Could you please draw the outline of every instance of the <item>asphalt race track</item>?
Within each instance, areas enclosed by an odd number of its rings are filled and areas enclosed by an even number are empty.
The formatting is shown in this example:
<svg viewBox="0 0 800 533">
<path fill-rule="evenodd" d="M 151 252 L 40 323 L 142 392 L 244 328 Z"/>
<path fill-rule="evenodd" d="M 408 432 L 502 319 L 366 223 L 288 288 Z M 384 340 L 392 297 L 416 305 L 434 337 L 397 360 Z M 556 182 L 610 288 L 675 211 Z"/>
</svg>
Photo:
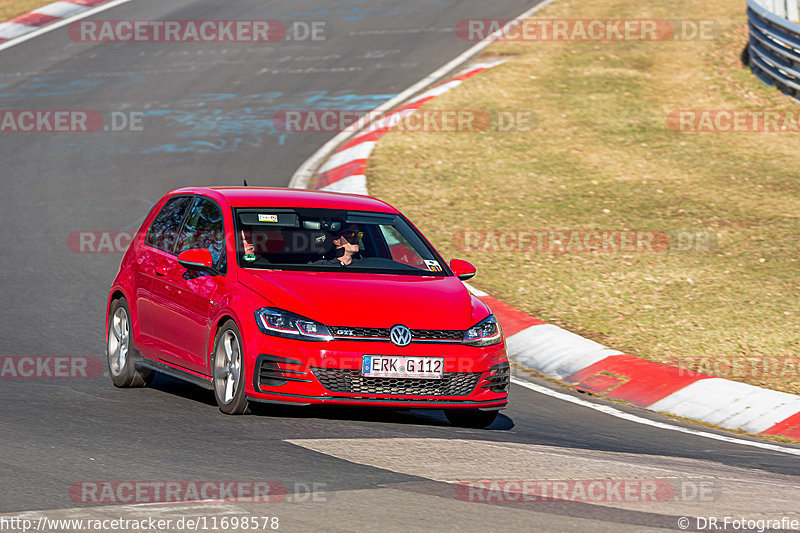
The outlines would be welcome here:
<svg viewBox="0 0 800 533">
<path fill-rule="evenodd" d="M 94 517 L 278 516 L 281 531 L 648 531 L 678 529 L 681 517 L 690 517 L 689 530 L 703 530 L 696 517 L 787 516 L 800 519 L 800 456 L 660 429 L 613 417 L 514 385 L 511 406 L 488 431 L 452 428 L 440 412 L 261 407 L 254 416 L 226 417 L 218 412 L 212 393 L 161 376 L 147 389 L 120 390 L 101 374 L 87 379 L 0 378 L 0 515 L 90 518 Z M 395 95 L 473 45 L 456 38 L 455 25 L 464 18 L 512 18 L 536 3 L 522 0 L 271 1 L 137 0 L 97 15 L 104 19 L 269 19 L 325 22 L 324 41 L 287 40 L 267 45 L 220 43 L 84 43 L 71 41 L 65 27 L 0 52 L 0 109 L 93 110 L 103 113 L 142 113 L 142 131 L 99 131 L 92 133 L 0 133 L 2 248 L 0 255 L 0 356 L 88 356 L 103 359 L 106 292 L 122 256 L 118 253 L 82 253 L 69 238 L 77 232 L 134 231 L 153 203 L 166 191 L 184 185 L 239 185 L 244 177 L 252 185 L 284 186 L 306 158 L 336 133 L 281 133 L 269 121 L 276 112 L 287 109 L 371 109 Z M 131 481 L 243 480 L 279 482 L 289 493 L 282 502 L 271 504 L 223 503 L 99 504 L 75 494 L 76 482 Z M 459 481 L 484 479 L 527 480 L 668 480 L 675 494 L 657 501 L 519 502 L 512 497 L 484 503 L 457 490 Z M 614 405 L 620 409 L 654 421 L 666 418 Z M 687 424 L 673 423 L 711 433 L 730 434 Z"/>
</svg>

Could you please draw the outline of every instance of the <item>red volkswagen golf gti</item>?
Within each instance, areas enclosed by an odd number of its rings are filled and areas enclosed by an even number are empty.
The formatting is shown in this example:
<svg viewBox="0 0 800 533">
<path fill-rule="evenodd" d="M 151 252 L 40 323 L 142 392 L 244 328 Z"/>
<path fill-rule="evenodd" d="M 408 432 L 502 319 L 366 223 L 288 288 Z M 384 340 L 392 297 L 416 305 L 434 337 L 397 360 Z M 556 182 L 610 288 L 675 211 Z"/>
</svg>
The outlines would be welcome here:
<svg viewBox="0 0 800 533">
<path fill-rule="evenodd" d="M 325 192 L 245 187 L 185 188 L 169 192 L 154 206 L 127 250 L 110 291 L 107 310 L 107 356 L 111 378 L 118 387 L 144 386 L 157 371 L 213 390 L 222 413 L 239 414 L 247 410 L 249 402 L 308 405 L 329 404 L 414 409 L 443 409 L 453 425 L 488 427 L 508 401 L 510 372 L 502 330 L 487 305 L 469 293 L 462 282 L 476 273 L 468 262 L 453 259 L 448 265 L 414 225 L 392 206 L 370 197 Z"/>
</svg>

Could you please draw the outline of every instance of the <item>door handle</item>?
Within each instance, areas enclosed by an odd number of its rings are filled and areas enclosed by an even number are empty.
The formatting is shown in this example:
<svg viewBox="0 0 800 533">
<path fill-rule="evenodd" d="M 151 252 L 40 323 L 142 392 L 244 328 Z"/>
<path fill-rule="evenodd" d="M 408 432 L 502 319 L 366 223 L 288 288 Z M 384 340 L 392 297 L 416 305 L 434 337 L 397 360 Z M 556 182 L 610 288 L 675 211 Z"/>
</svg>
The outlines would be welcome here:
<svg viewBox="0 0 800 533">
<path fill-rule="evenodd" d="M 155 274 L 158 276 L 162 276 L 162 277 L 167 275 L 167 271 L 166 267 L 161 266 L 155 268 Z"/>
</svg>

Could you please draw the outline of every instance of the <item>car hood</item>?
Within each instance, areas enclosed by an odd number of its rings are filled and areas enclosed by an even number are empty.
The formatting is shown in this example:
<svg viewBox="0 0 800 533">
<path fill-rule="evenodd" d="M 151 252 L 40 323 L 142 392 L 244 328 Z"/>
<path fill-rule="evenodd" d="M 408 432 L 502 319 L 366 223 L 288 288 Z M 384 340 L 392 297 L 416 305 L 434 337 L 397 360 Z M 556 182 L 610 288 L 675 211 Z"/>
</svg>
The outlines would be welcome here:
<svg viewBox="0 0 800 533">
<path fill-rule="evenodd" d="M 413 329 L 426 329 L 461 330 L 467 329 L 490 314 L 488 307 L 470 293 L 456 276 L 438 277 L 378 274 L 241 270 L 239 277 L 240 282 L 266 299 L 269 305 L 290 311 L 330 326 L 363 327 L 389 327 L 396 324 L 403 324 Z"/>
</svg>

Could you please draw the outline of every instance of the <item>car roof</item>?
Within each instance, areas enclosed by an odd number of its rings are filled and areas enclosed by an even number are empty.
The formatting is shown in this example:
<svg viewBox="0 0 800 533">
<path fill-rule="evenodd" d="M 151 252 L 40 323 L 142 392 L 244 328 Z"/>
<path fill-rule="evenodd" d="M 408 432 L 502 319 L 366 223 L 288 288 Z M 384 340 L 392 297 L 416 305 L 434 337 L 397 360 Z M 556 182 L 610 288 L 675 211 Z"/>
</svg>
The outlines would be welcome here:
<svg viewBox="0 0 800 533">
<path fill-rule="evenodd" d="M 339 209 L 398 213 L 397 209 L 382 201 L 371 197 L 358 195 L 332 192 L 284 188 L 252 187 L 241 187 L 187 187 L 171 191 L 169 195 L 186 194 L 199 194 L 208 196 L 219 200 L 223 200 L 233 207 L 290 207 Z"/>
</svg>

